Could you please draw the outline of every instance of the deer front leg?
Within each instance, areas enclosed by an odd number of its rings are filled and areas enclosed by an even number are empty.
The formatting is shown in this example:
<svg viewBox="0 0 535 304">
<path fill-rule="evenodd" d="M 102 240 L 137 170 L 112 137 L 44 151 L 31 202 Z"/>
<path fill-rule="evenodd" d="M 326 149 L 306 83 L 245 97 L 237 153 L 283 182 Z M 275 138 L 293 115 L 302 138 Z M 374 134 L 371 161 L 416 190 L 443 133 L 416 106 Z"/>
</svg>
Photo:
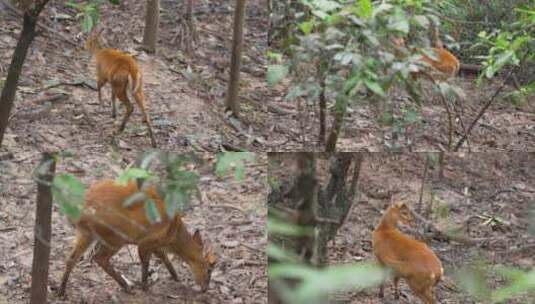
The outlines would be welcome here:
<svg viewBox="0 0 535 304">
<path fill-rule="evenodd" d="M 157 250 L 156 252 L 155 250 L 155 255 L 162 261 L 173 279 L 173 280 L 178 281 L 178 276 L 174 268 L 174 267 L 168 258 L 166 253 L 161 250 Z"/>
<path fill-rule="evenodd" d="M 116 117 L 116 96 L 114 91 L 112 89 L 112 118 L 115 119 Z"/>
<path fill-rule="evenodd" d="M 106 84 L 106 81 L 100 78 L 98 78 L 97 81 L 98 98 L 99 100 L 99 106 L 102 110 L 103 105 L 102 104 L 102 100 L 101 91 L 102 87 Z"/>
</svg>

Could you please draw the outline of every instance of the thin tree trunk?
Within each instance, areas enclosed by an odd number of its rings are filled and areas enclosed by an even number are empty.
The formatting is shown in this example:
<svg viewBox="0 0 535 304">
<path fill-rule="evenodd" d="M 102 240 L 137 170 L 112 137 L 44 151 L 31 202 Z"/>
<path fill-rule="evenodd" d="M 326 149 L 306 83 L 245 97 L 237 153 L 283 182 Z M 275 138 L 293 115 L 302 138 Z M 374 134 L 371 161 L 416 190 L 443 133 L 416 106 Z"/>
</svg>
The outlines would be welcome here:
<svg viewBox="0 0 535 304">
<path fill-rule="evenodd" d="M 48 2 L 47 0 L 36 3 L 34 9 L 26 9 L 23 18 L 23 27 L 9 66 L 7 77 L 0 98 L 0 147 L 2 144 L 5 132 L 7 128 L 10 115 L 12 109 L 20 75 L 29 48 L 35 36 L 35 29 L 37 24 L 37 20 L 39 15 Z"/>
<path fill-rule="evenodd" d="M 335 111 L 334 118 L 334 122 L 332 128 L 332 129 L 327 140 L 325 151 L 328 153 L 334 153 L 336 150 L 336 146 L 342 126 L 345 115 L 345 107 L 344 105 L 344 109 L 338 109 Z"/>
<path fill-rule="evenodd" d="M 321 75 L 321 71 L 320 74 L 320 83 L 321 89 L 319 97 L 319 112 L 320 126 L 319 137 L 320 145 L 323 146 L 325 145 L 326 135 L 326 81 L 325 76 Z"/>
<path fill-rule="evenodd" d="M 193 0 L 187 0 L 186 15 L 186 19 L 190 32 L 191 46 L 193 43 L 193 41 L 196 41 L 197 37 L 195 26 L 195 23 L 193 13 Z"/>
<path fill-rule="evenodd" d="M 444 178 L 444 168 L 445 164 L 444 160 L 445 154 L 444 152 L 439 152 L 439 157 L 438 174 L 438 178 L 439 182 L 442 182 Z"/>
<path fill-rule="evenodd" d="M 421 214 L 422 208 L 423 196 L 423 192 L 427 176 L 428 169 L 429 165 L 429 156 L 426 154 L 424 154 L 426 158 L 423 175 L 421 183 L 421 186 L 419 195 L 419 199 L 417 208 L 417 212 Z"/>
<path fill-rule="evenodd" d="M 46 169 L 38 175 L 36 216 L 34 230 L 34 248 L 32 266 L 31 303 L 46 303 L 47 294 L 48 276 L 50 249 L 52 202 L 52 195 L 50 187 L 55 173 L 55 161 L 51 153 L 43 153 L 43 157 L 41 162 L 40 167 Z"/>
<path fill-rule="evenodd" d="M 159 24 L 159 0 L 147 0 L 147 8 L 146 12 L 144 33 L 143 40 L 143 48 L 149 53 L 153 53 L 156 51 L 157 35 Z"/>
<path fill-rule="evenodd" d="M 233 45 L 230 74 L 228 89 L 226 99 L 226 111 L 230 110 L 234 116 L 239 117 L 239 86 L 241 62 L 241 57 L 243 41 L 243 34 L 246 0 L 236 0 L 236 3 L 234 19 Z"/>
</svg>

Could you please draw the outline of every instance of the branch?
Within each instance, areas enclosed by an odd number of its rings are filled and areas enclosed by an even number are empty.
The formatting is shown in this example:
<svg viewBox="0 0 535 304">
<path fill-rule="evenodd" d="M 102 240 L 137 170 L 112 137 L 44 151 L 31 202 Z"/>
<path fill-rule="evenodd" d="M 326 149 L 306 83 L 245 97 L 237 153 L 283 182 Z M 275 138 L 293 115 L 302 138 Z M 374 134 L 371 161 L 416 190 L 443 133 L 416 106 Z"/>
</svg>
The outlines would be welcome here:
<svg viewBox="0 0 535 304">
<path fill-rule="evenodd" d="M 466 140 L 479 120 L 501 92 L 504 89 L 505 85 L 513 73 L 513 69 L 511 69 L 508 74 L 507 76 L 500 86 L 496 91 L 493 96 L 489 99 L 487 103 L 480 111 L 463 136 L 459 141 L 455 147 L 453 151 L 453 152 L 457 152 Z"/>
</svg>

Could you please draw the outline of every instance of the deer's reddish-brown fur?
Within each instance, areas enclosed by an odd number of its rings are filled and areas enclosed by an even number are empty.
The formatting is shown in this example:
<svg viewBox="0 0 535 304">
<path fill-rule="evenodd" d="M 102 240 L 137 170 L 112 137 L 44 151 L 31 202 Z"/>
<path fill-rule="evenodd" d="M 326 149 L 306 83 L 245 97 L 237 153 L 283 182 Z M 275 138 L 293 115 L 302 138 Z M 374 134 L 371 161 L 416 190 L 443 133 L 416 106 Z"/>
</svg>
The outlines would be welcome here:
<svg viewBox="0 0 535 304">
<path fill-rule="evenodd" d="M 433 81 L 435 77 L 442 79 L 447 79 L 455 77 L 458 73 L 460 68 L 460 62 L 450 51 L 443 47 L 441 43 L 439 43 L 439 47 L 430 48 L 431 57 L 423 53 L 420 55 L 419 60 L 427 65 L 431 68 L 433 76 L 426 72 L 422 71 L 412 73 L 413 80 L 421 75 L 424 74 Z M 401 38 L 393 38 L 394 45 L 398 48 L 405 47 L 405 41 Z"/>
<path fill-rule="evenodd" d="M 431 50 L 435 56 L 432 58 L 422 53 L 421 61 L 426 63 L 432 67 L 435 71 L 440 72 L 437 74 L 442 75 L 442 78 L 451 78 L 455 77 L 458 73 L 460 68 L 460 62 L 451 52 L 444 48 L 431 48 Z"/>
<path fill-rule="evenodd" d="M 408 224 L 413 222 L 411 210 L 402 202 L 397 202 L 389 207 L 384 214 L 380 222 L 373 233 L 373 251 L 380 264 L 393 272 L 394 281 L 395 299 L 399 298 L 398 282 L 402 277 L 408 284 L 413 293 L 426 304 L 433 304 L 433 288 L 441 279 L 443 275 L 443 269 L 440 261 L 433 251 L 424 243 L 411 238 L 398 230 L 397 225 L 399 221 Z M 380 297 L 384 296 L 383 285 L 381 285 L 380 292 Z"/>
<path fill-rule="evenodd" d="M 140 192 L 136 183 L 132 181 L 125 185 L 121 185 L 111 180 L 103 180 L 92 185 L 86 192 L 84 209 L 80 218 L 75 224 L 77 233 L 73 249 L 67 261 L 66 268 L 58 294 L 64 296 L 67 283 L 70 273 L 83 254 L 92 243 L 97 241 L 96 250 L 93 258 L 104 270 L 127 291 L 130 287 L 128 283 L 113 267 L 110 263 L 111 257 L 127 244 L 136 244 L 142 265 L 142 286 L 145 291 L 148 287 L 149 263 L 152 253 L 160 258 L 174 279 L 178 280 L 177 274 L 167 257 L 166 253 L 174 253 L 189 265 L 196 282 L 204 292 L 208 287 L 211 272 L 216 261 L 215 257 L 211 248 L 203 249 L 203 242 L 198 230 L 192 236 L 178 214 L 172 217 L 168 217 L 162 200 L 154 186 L 150 186 L 143 190 L 145 196 L 150 198 L 155 202 L 161 218 L 159 223 L 151 223 L 147 217 L 143 201 L 135 202 L 126 208 L 123 203 L 133 195 Z"/>
<path fill-rule="evenodd" d="M 151 143 L 153 147 L 157 146 L 153 133 L 151 121 L 146 108 L 144 94 L 142 88 L 142 75 L 139 66 L 133 57 L 128 54 L 118 50 L 109 48 L 102 48 L 99 37 L 100 32 L 93 32 L 85 43 L 85 49 L 95 57 L 96 65 L 97 82 L 98 96 L 101 107 L 102 105 L 101 88 L 109 82 L 112 89 L 112 117 L 116 118 L 116 111 L 115 98 L 117 98 L 124 104 L 126 111 L 118 130 L 121 133 L 124 129 L 126 124 L 134 109 L 134 108 L 128 97 L 128 93 L 130 92 L 140 109 L 144 121 L 148 128 L 148 132 L 151 139 Z"/>
</svg>

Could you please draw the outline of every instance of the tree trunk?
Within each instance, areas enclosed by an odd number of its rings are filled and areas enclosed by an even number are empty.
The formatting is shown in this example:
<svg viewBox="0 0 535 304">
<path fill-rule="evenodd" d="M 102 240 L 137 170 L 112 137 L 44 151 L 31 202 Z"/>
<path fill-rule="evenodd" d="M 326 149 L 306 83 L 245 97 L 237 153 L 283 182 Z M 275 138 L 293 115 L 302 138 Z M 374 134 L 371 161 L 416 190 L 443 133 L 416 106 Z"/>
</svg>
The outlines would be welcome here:
<svg viewBox="0 0 535 304">
<path fill-rule="evenodd" d="M 48 0 L 38 1 L 33 9 L 26 9 L 23 18 L 23 27 L 12 58 L 8 71 L 7 77 L 0 98 L 0 147 L 2 144 L 4 135 L 8 125 L 8 120 L 12 109 L 21 71 L 29 48 L 35 36 L 35 29 L 37 24 L 37 20 L 39 15 L 48 2 Z"/>
<path fill-rule="evenodd" d="M 149 53 L 153 53 L 156 51 L 157 33 L 159 25 L 159 0 L 147 0 L 147 8 L 146 12 L 144 33 L 143 40 L 143 48 Z"/>
<path fill-rule="evenodd" d="M 320 122 L 319 141 L 321 146 L 325 146 L 326 128 L 326 80 L 324 75 L 320 72 L 319 75 L 320 79 L 320 83 L 321 89 L 319 97 L 319 118 Z M 321 71 L 321 67 L 320 70 Z"/>
<path fill-rule="evenodd" d="M 185 15 L 188 26 L 190 33 L 190 39 L 189 44 L 190 50 L 192 49 L 193 41 L 197 41 L 197 35 L 195 26 L 195 22 L 193 14 L 193 0 L 187 0 L 186 15 Z"/>
<path fill-rule="evenodd" d="M 336 235 L 338 230 L 343 224 L 352 206 L 353 201 L 357 193 L 356 187 L 360 174 L 360 170 L 363 157 L 362 153 L 336 153 L 331 157 L 330 172 L 330 180 L 324 191 L 321 192 L 319 201 L 318 216 L 331 220 L 324 222 L 322 231 L 325 236 L 325 241 L 333 240 Z M 353 167 L 352 178 L 348 178 L 352 163 Z"/>
<path fill-rule="evenodd" d="M 34 230 L 34 248 L 32 266 L 31 303 L 46 303 L 47 294 L 48 276 L 50 249 L 52 202 L 52 195 L 50 187 L 55 173 L 55 161 L 51 153 L 43 153 L 43 157 L 41 162 L 40 167 L 46 169 L 38 173 L 36 216 Z"/>
<path fill-rule="evenodd" d="M 280 237 L 269 235 L 269 241 L 301 257 L 303 262 L 315 268 L 322 268 L 328 266 L 328 241 L 333 239 L 339 229 L 345 221 L 351 209 L 352 204 L 358 192 L 357 187 L 363 155 L 362 153 L 338 153 L 331 155 L 329 159 L 330 165 L 328 182 L 323 188 L 319 179 L 317 169 L 325 167 L 317 165 L 321 154 L 304 152 L 290 154 L 298 169 L 289 182 L 276 183 L 280 187 L 271 189 L 268 199 L 268 204 L 271 214 L 276 215 L 277 211 L 271 212 L 272 209 L 287 211 L 289 215 L 286 220 L 315 232 L 297 237 Z M 278 281 L 273 281 L 269 286 L 273 299 L 268 303 L 278 303 L 278 298 L 276 285 Z M 289 287 L 294 286 L 299 282 L 287 278 L 283 283 Z M 269 158 L 275 158 L 271 162 L 272 166 L 277 166 L 276 158 L 280 155 L 270 153 Z M 329 303 L 329 297 L 326 295 L 317 301 L 323 303 Z M 279 162 L 279 167 L 288 167 L 287 163 Z M 268 265 L 272 266 L 276 261 L 270 260 Z M 292 206 L 289 210 L 283 206 L 284 204 Z M 276 181 L 278 176 L 270 175 Z M 289 153 L 281 153 L 282 157 Z"/>
<path fill-rule="evenodd" d="M 236 3 L 234 19 L 233 42 L 233 46 L 231 63 L 230 76 L 226 100 L 226 111 L 230 110 L 234 116 L 239 117 L 239 85 L 241 62 L 241 57 L 243 41 L 243 32 L 245 12 L 246 4 L 246 0 L 236 0 Z"/>
<path fill-rule="evenodd" d="M 345 100 L 337 100 L 337 108 L 334 113 L 334 120 L 333 125 L 326 144 L 325 151 L 328 153 L 334 153 L 336 150 L 336 146 L 343 123 L 347 107 L 347 104 Z M 346 98 L 344 97 L 337 97 L 340 98 Z"/>
</svg>

